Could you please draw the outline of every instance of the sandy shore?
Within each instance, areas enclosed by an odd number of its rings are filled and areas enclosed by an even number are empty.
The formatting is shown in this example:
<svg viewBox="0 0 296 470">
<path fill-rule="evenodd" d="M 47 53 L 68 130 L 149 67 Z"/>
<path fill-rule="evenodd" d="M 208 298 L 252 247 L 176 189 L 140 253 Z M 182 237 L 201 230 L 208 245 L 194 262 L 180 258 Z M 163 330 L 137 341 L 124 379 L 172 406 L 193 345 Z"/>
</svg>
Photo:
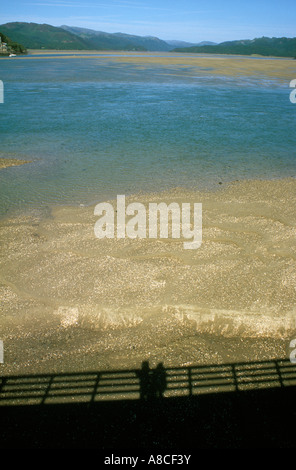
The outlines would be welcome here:
<svg viewBox="0 0 296 470">
<path fill-rule="evenodd" d="M 188 192 L 180 188 L 166 193 L 130 196 L 126 202 L 142 202 L 145 206 L 150 202 L 198 202 L 203 204 L 203 238 L 201 247 L 195 250 L 184 250 L 183 239 L 97 239 L 94 234 L 94 225 L 98 218 L 94 213 L 94 207 L 53 207 L 50 216 L 45 219 L 33 214 L 1 221 L 1 338 L 4 344 L 5 360 L 1 367 L 2 374 L 78 370 L 138 368 L 144 360 L 149 360 L 152 367 L 162 361 L 166 367 L 258 360 L 288 357 L 290 339 L 296 337 L 296 266 L 295 262 L 296 192 L 296 179 L 236 182 L 212 192 Z"/>
<path fill-rule="evenodd" d="M 38 60 L 40 54 L 45 54 L 49 57 L 64 59 L 79 58 L 92 58 L 99 55 L 99 60 L 106 60 L 114 65 L 119 64 L 128 64 L 138 68 L 149 68 L 160 65 L 174 73 L 175 69 L 180 69 L 183 76 L 208 75 L 210 74 L 229 77 L 251 77 L 263 79 L 277 79 L 290 82 L 296 75 L 296 65 L 295 60 L 288 58 L 281 58 L 253 56 L 220 55 L 198 54 L 188 54 L 168 52 L 137 52 L 115 51 L 64 51 L 42 50 L 29 50 L 30 56 L 22 56 L 17 58 L 22 60 L 33 59 Z"/>
<path fill-rule="evenodd" d="M 230 77 L 239 77 L 268 78 L 272 79 L 277 78 L 281 80 L 291 80 L 291 76 L 295 76 L 296 70 L 295 60 L 289 59 L 261 58 L 238 56 L 211 56 L 195 55 L 183 55 L 171 57 L 120 57 L 116 58 L 117 63 L 119 61 L 143 68 L 154 65 L 158 67 L 161 66 L 171 68 L 181 67 L 182 74 L 187 74 L 192 76 L 207 75 L 211 74 L 216 75 Z"/>
</svg>

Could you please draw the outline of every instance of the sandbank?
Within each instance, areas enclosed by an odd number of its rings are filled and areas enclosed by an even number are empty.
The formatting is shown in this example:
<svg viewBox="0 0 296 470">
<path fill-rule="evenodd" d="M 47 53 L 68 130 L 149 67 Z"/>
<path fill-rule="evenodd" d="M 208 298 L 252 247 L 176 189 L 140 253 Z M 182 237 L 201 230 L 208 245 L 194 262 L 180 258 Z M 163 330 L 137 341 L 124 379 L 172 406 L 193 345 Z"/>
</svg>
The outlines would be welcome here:
<svg viewBox="0 0 296 470">
<path fill-rule="evenodd" d="M 0 169 L 1 169 L 13 166 L 17 166 L 22 165 L 27 163 L 31 163 L 31 161 L 27 161 L 23 160 L 6 158 L 0 158 Z"/>
<path fill-rule="evenodd" d="M 127 198 L 127 202 L 190 202 L 203 203 L 203 238 L 201 248 L 194 250 L 184 250 L 183 240 L 169 239 L 96 239 L 94 232 L 94 225 L 98 217 L 94 215 L 94 207 L 52 207 L 50 216 L 45 218 L 33 213 L 1 220 L 1 263 L 0 287 L 2 300 L 1 311 L 1 335 L 5 348 L 5 363 L 1 365 L 3 374 L 136 368 L 145 360 L 149 360 L 152 367 L 162 361 L 166 367 L 262 360 L 288 357 L 290 339 L 296 337 L 296 262 L 295 240 L 296 218 L 296 179 L 290 178 L 282 180 L 262 181 L 243 181 L 221 186 L 217 191 L 206 192 L 190 191 L 179 188 L 168 192 L 134 195 Z"/>
<path fill-rule="evenodd" d="M 108 63 L 116 65 L 124 64 L 128 64 L 138 68 L 146 68 L 160 65 L 173 73 L 174 70 L 180 68 L 183 76 L 207 75 L 219 75 L 229 77 L 252 76 L 262 79 L 267 78 L 291 81 L 296 73 L 296 62 L 291 58 L 267 57 L 254 56 L 190 54 L 167 52 L 141 52 L 137 51 L 133 52 L 119 51 L 64 51 L 42 50 L 31 50 L 29 56 L 25 56 L 18 57 L 18 60 L 39 59 L 46 53 L 48 59 L 53 58 L 67 59 L 80 58 L 84 59 L 97 57 L 101 61 L 108 61 Z"/>
</svg>

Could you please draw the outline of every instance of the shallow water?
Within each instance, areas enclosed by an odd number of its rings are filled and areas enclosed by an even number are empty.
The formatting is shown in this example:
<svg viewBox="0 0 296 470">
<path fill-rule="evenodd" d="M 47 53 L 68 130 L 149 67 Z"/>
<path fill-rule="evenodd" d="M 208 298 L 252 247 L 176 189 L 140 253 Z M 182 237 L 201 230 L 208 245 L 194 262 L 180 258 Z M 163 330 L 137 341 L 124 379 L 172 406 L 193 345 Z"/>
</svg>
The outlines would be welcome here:
<svg viewBox="0 0 296 470">
<path fill-rule="evenodd" d="M 281 71 L 270 74 L 270 61 L 244 59 L 241 66 L 236 58 L 233 76 L 227 64 L 222 59 L 198 61 L 188 58 L 177 59 L 112 55 L 99 57 L 27 57 L 1 60 L 0 73 L 5 89 L 5 102 L 0 107 L 1 148 L 0 157 L 33 160 L 32 164 L 6 169 L 0 173 L 0 215 L 27 208 L 44 208 L 49 204 L 86 204 L 123 194 L 169 188 L 176 186 L 203 188 L 216 187 L 218 183 L 245 178 L 269 178 L 295 176 L 295 109 L 289 100 L 289 78 Z M 240 66 L 247 70 L 246 63 L 251 64 L 249 72 L 237 75 Z M 252 73 L 253 63 L 259 67 Z M 274 60 L 274 64 L 282 63 L 278 60 Z"/>
<path fill-rule="evenodd" d="M 116 369 L 139 367 L 143 360 L 149 360 L 152 366 L 160 362 L 173 367 L 201 363 L 209 364 L 289 357 L 289 340 L 296 336 L 295 309 L 295 225 L 295 108 L 289 100 L 289 70 L 284 70 L 282 61 L 230 61 L 164 60 L 159 57 L 141 60 L 136 57 L 34 58 L 0 61 L 0 71 L 5 87 L 5 103 L 0 106 L 1 144 L 0 157 L 33 160 L 23 165 L 0 170 L 1 252 L 0 268 L 1 314 L 1 338 L 4 344 L 3 374 L 77 370 Z M 97 239 L 94 234 L 94 202 L 115 198 L 117 194 L 136 194 L 129 199 L 146 204 L 150 201 L 203 203 L 203 236 L 201 248 L 185 251 L 181 240 Z M 279 73 L 274 63 L 280 64 Z"/>
</svg>

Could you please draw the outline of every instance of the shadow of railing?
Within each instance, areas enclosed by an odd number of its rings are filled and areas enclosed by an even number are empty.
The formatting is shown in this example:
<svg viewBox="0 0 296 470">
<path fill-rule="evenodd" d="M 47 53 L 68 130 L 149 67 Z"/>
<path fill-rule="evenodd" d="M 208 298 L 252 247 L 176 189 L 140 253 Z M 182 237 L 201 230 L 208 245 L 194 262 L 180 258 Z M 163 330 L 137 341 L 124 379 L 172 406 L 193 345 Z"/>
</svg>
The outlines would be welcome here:
<svg viewBox="0 0 296 470">
<path fill-rule="evenodd" d="M 296 365 L 285 359 L 247 363 L 200 365 L 187 367 L 165 368 L 161 365 L 150 370 L 148 362 L 143 362 L 141 369 L 13 376 L 4 376 L 0 380 L 0 448 L 95 448 L 106 453 L 106 449 L 172 449 L 175 453 L 177 449 L 226 448 L 272 448 L 276 447 L 295 448 L 294 427 L 296 420 L 295 398 L 296 394 Z"/>
<path fill-rule="evenodd" d="M 263 389 L 296 386 L 296 365 L 285 359 L 274 359 L 276 360 L 228 364 L 201 365 L 186 367 L 164 368 L 161 363 L 154 369 L 150 369 L 148 362 L 143 362 L 141 369 L 50 374 L 14 376 L 7 376 L 0 378 L 0 405 L 54 404 L 61 403 L 89 402 L 121 400 L 149 400 L 228 392 L 248 391 L 254 389 Z"/>
</svg>

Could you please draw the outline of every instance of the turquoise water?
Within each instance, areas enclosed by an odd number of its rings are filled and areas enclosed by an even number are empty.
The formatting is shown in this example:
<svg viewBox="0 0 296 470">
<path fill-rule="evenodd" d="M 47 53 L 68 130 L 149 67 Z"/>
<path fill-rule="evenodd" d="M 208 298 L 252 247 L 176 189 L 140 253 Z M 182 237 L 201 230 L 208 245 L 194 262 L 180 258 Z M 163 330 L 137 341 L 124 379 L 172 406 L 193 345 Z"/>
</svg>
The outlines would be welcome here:
<svg viewBox="0 0 296 470">
<path fill-rule="evenodd" d="M 245 178 L 276 178 L 296 175 L 296 149 L 295 142 L 296 106 L 289 101 L 289 83 L 250 77 L 238 79 L 221 77 L 211 74 L 211 68 L 205 69 L 149 64 L 138 66 L 113 60 L 107 56 L 63 59 L 55 57 L 2 59 L 0 63 L 0 79 L 4 82 L 5 100 L 0 106 L 0 157 L 34 160 L 29 164 L 0 170 L 0 215 L 31 209 L 45 210 L 49 204 L 88 204 L 114 197 L 118 194 L 128 194 L 140 191 L 152 191 L 183 186 L 201 189 L 217 187 L 219 183 Z"/>
</svg>

